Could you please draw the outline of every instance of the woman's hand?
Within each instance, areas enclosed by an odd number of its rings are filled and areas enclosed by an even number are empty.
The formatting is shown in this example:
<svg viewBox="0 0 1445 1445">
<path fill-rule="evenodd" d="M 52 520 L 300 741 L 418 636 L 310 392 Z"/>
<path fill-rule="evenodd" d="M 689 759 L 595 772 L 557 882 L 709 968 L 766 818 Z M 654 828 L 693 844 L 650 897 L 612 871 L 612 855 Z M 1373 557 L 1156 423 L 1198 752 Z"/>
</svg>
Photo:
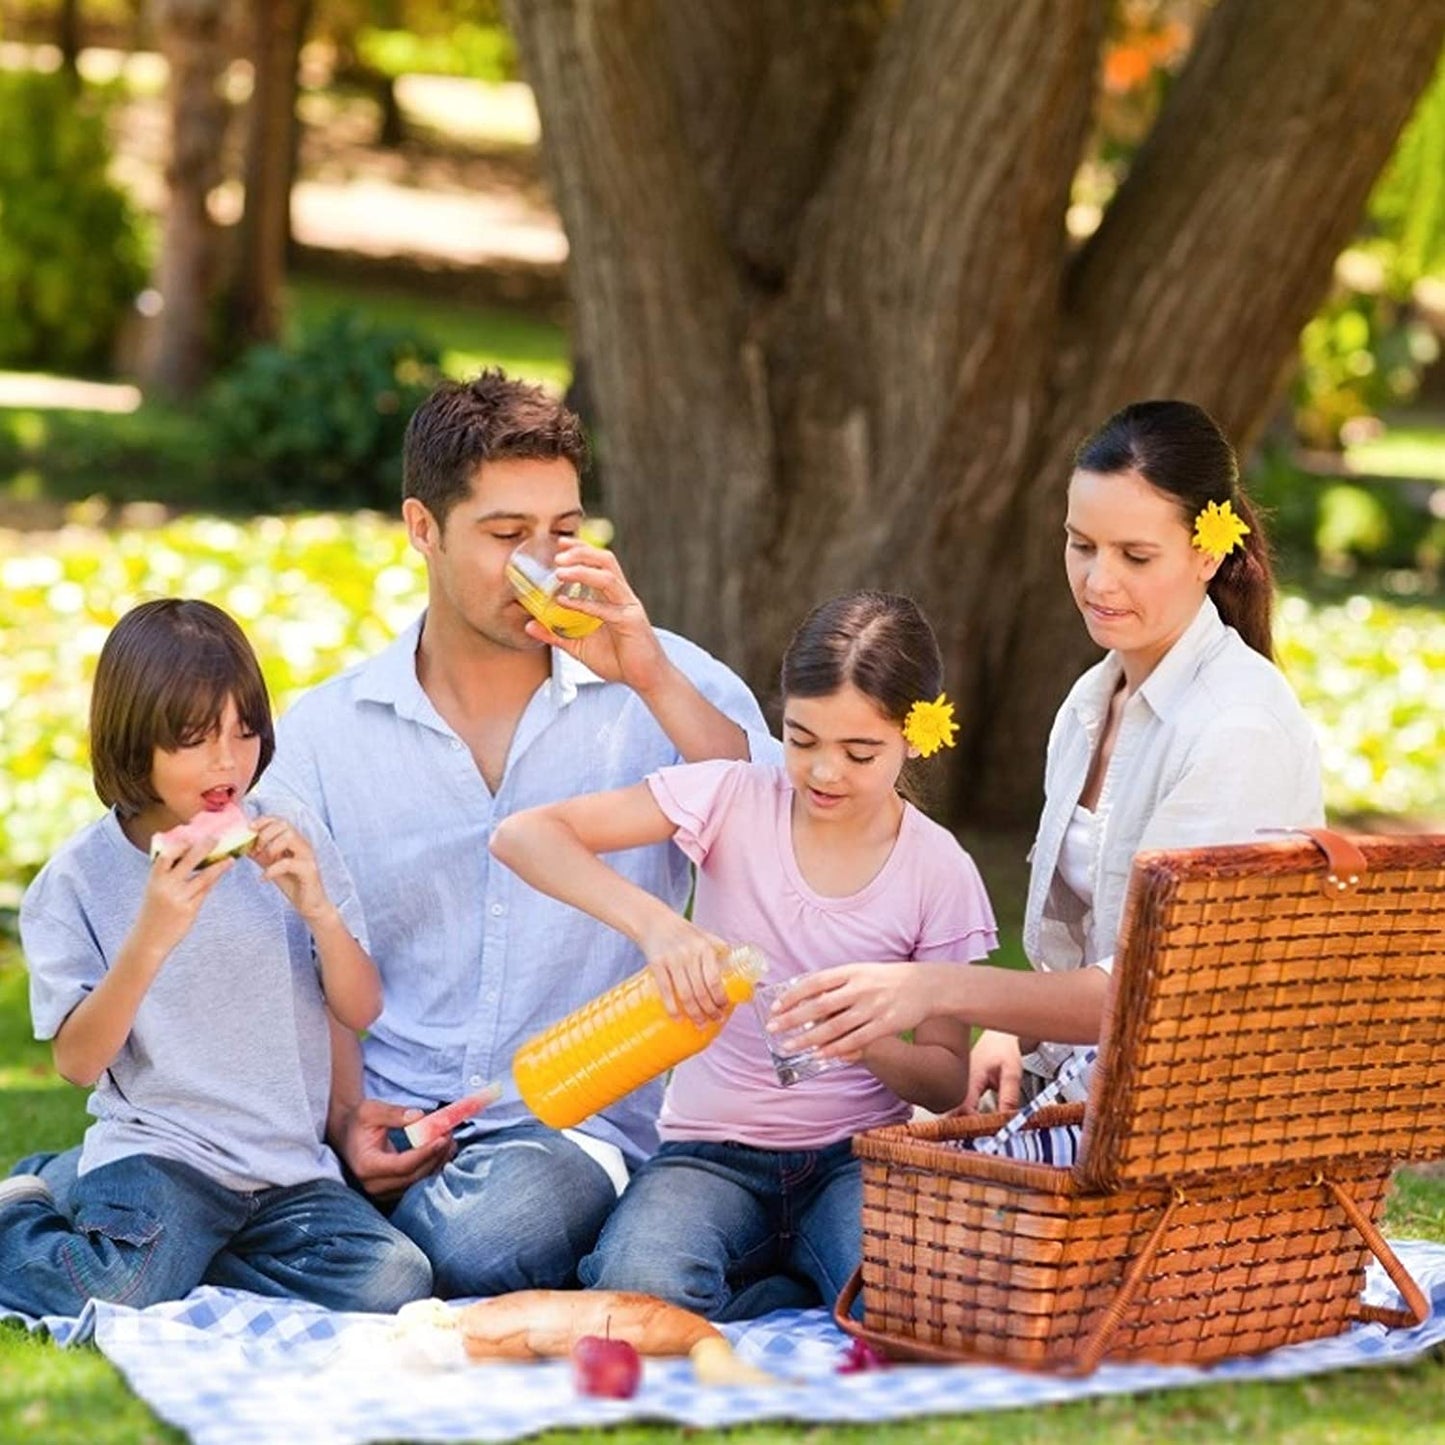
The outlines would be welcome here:
<svg viewBox="0 0 1445 1445">
<path fill-rule="evenodd" d="M 795 981 L 775 1009 L 767 1026 L 770 1033 L 786 1035 L 806 1030 L 806 1041 L 824 1056 L 859 1062 L 870 1045 L 913 1029 L 938 1010 L 938 999 L 931 991 L 935 981 L 929 966 L 915 963 L 854 963 L 827 969 Z"/>
<path fill-rule="evenodd" d="M 313 850 L 309 842 L 294 825 L 279 817 L 263 816 L 255 820 L 254 826 L 258 836 L 252 857 L 263 868 L 263 878 L 275 884 L 298 914 L 310 925 L 328 916 L 332 906 L 324 888 Z"/>
<path fill-rule="evenodd" d="M 193 925 L 203 903 L 225 874 L 234 866 L 234 859 L 227 859 L 204 868 L 199 866 L 212 845 L 212 840 L 202 839 L 192 843 L 183 853 L 157 856 L 152 862 L 140 909 L 131 937 L 142 950 L 159 964 L 181 941 Z"/>
<path fill-rule="evenodd" d="M 669 910 L 651 924 L 638 941 L 661 993 L 666 1010 L 673 1018 L 681 1014 L 699 1027 L 724 1016 L 731 1004 L 722 981 L 721 961 L 729 951 L 726 943 Z"/>
<path fill-rule="evenodd" d="M 978 1112 L 980 1098 L 989 1088 L 995 1092 L 998 1111 L 1012 1113 L 1020 1107 L 1022 1067 L 1019 1041 L 1015 1035 L 989 1030 L 980 1034 L 970 1054 L 968 1090 L 956 1113 Z"/>
</svg>

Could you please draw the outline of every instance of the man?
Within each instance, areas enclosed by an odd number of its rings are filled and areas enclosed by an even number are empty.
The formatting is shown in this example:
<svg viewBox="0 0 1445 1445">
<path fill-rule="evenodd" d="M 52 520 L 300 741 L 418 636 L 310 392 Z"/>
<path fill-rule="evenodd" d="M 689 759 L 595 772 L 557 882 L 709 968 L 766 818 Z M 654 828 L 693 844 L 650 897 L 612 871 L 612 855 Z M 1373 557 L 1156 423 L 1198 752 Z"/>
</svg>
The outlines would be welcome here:
<svg viewBox="0 0 1445 1445">
<path fill-rule="evenodd" d="M 513 1050 L 529 1036 L 641 966 L 630 942 L 522 884 L 488 855 L 491 826 L 508 813 L 569 795 L 633 783 L 655 768 L 682 761 L 761 755 L 775 748 L 753 696 L 733 674 L 691 643 L 654 629 L 613 556 L 578 540 L 584 440 L 578 419 L 543 391 L 491 371 L 466 384 L 444 383 L 413 415 L 405 440 L 403 517 L 428 572 L 428 610 L 391 647 L 303 696 L 281 720 L 272 777 L 297 794 L 328 824 L 353 874 L 384 983 L 385 1009 L 359 1053 L 352 1038 L 338 1032 L 330 1135 L 358 1182 L 433 1259 L 438 1294 L 453 1296 L 570 1285 L 626 1178 L 622 1165 L 651 1153 L 660 1086 L 640 1090 L 574 1131 L 552 1132 L 527 1113 L 508 1074 Z M 592 587 L 603 626 L 581 640 L 562 641 L 527 616 L 504 577 L 505 561 L 519 543 L 555 538 L 560 576 Z M 400 1125 L 496 1081 L 501 1098 L 457 1136 L 418 1149 L 396 1147 Z M 686 859 L 668 845 L 635 851 L 617 861 L 630 878 L 681 908 L 690 888 Z"/>
</svg>

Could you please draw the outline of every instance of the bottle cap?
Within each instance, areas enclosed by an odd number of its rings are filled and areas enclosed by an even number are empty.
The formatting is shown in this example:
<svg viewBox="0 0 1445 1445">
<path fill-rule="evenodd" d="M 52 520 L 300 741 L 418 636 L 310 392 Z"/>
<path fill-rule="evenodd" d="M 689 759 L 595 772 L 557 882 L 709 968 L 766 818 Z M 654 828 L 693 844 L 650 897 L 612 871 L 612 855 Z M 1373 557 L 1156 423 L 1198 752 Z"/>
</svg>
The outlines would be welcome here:
<svg viewBox="0 0 1445 1445">
<path fill-rule="evenodd" d="M 724 967 L 726 971 L 745 976 L 751 983 L 756 983 L 769 972 L 769 964 L 766 955 L 754 944 L 739 944 L 729 950 L 724 961 Z"/>
</svg>

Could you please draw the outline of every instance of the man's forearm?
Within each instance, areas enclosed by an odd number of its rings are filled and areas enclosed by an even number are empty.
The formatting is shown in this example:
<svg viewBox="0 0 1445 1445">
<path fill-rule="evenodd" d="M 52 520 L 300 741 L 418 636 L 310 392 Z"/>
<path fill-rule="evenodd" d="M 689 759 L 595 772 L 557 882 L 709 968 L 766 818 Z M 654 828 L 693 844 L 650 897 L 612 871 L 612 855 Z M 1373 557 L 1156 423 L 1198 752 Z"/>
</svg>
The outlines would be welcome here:
<svg viewBox="0 0 1445 1445">
<path fill-rule="evenodd" d="M 669 662 L 656 686 L 639 694 L 682 758 L 688 763 L 715 759 L 746 760 L 750 757 L 749 741 L 745 730 L 709 701 L 677 666 Z"/>
</svg>

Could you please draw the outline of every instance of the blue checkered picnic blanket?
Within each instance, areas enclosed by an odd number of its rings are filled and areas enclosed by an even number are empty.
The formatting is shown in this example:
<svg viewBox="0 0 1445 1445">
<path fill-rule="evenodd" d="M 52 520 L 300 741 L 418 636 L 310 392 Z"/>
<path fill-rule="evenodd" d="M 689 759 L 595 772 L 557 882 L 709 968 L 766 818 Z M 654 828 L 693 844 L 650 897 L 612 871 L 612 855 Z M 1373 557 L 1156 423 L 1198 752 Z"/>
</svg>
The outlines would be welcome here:
<svg viewBox="0 0 1445 1445">
<path fill-rule="evenodd" d="M 140 1311 L 94 1303 L 80 1321 L 47 1322 L 57 1339 L 74 1341 L 93 1328 L 95 1340 L 151 1409 L 202 1445 L 269 1445 L 278 1440 L 305 1440 L 310 1445 L 347 1445 L 375 1441 L 509 1440 L 553 1428 L 609 1425 L 636 1418 L 710 1428 L 771 1419 L 817 1422 L 860 1422 L 1015 1407 L 1114 1393 L 1129 1393 L 1227 1380 L 1278 1379 L 1368 1364 L 1405 1362 L 1445 1343 L 1445 1246 L 1397 1240 L 1395 1249 L 1433 1304 L 1429 1322 L 1408 1332 L 1361 1324 L 1344 1335 L 1204 1368 L 1110 1363 L 1083 1380 L 983 1366 L 908 1366 L 844 1375 L 835 1373 L 848 1341 L 824 1311 L 784 1311 L 726 1330 L 740 1357 L 784 1379 L 782 1387 L 702 1388 L 685 1360 L 647 1360 L 640 1392 L 628 1401 L 578 1398 L 566 1363 L 461 1365 L 430 1371 L 350 1346 L 380 1327 L 379 1317 L 328 1312 L 318 1307 L 203 1287 L 181 1301 Z M 1370 1268 L 1365 1298 L 1372 1303 L 1399 1304 L 1382 1269 Z"/>
</svg>

